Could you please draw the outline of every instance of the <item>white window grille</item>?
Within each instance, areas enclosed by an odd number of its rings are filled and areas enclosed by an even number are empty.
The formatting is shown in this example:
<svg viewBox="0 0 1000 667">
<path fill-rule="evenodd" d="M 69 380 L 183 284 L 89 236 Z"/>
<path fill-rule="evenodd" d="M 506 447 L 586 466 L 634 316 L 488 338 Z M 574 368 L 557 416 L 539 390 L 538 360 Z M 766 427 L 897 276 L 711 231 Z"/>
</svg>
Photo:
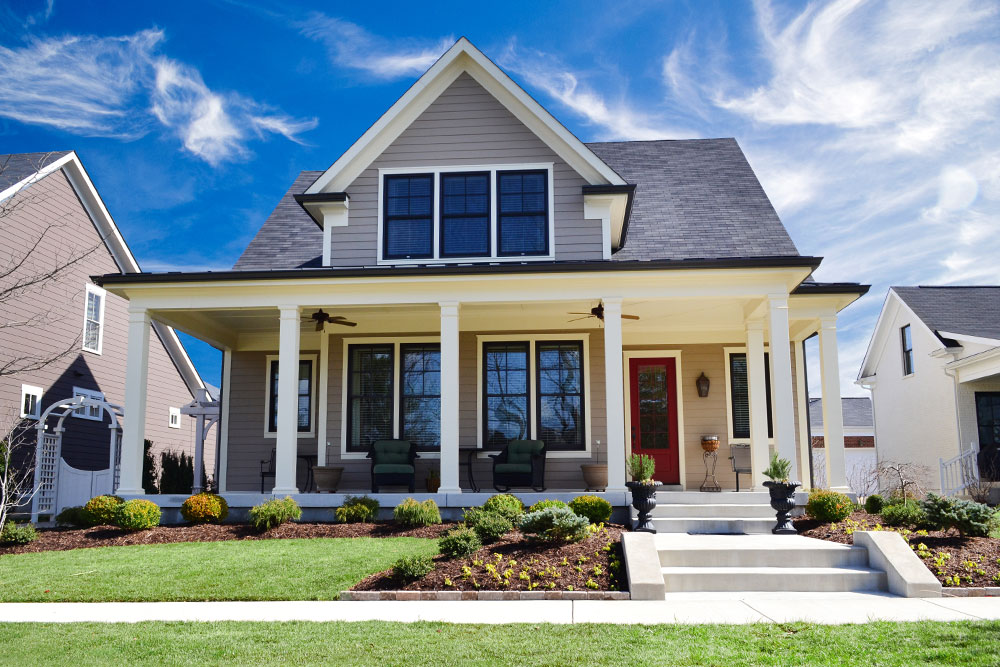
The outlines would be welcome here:
<svg viewBox="0 0 1000 667">
<path fill-rule="evenodd" d="M 20 415 L 22 418 L 35 419 L 39 419 L 41 411 L 41 403 L 43 392 L 42 388 L 29 385 L 21 385 L 21 410 Z"/>
<path fill-rule="evenodd" d="M 86 287 L 86 301 L 83 340 L 83 349 L 98 354 L 102 353 L 103 335 L 104 311 L 106 296 L 105 290 L 89 283 Z"/>
<path fill-rule="evenodd" d="M 100 406 L 85 405 L 73 411 L 73 417 L 87 419 L 97 421 L 103 421 L 103 415 Z M 99 391 L 76 387 L 73 387 L 73 393 L 74 397 L 80 396 L 97 400 L 103 401 L 104 397 L 103 393 Z"/>
<path fill-rule="evenodd" d="M 174 407 L 168 407 L 169 412 L 168 425 L 171 428 L 179 429 L 181 425 L 181 413 L 180 408 Z"/>
</svg>

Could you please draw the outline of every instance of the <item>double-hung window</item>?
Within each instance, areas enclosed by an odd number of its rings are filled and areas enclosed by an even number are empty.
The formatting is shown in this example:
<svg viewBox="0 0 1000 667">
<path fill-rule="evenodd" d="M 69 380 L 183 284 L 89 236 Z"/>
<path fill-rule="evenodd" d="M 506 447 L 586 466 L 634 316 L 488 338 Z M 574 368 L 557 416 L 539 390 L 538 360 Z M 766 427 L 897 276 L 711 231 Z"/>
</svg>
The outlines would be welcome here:
<svg viewBox="0 0 1000 667">
<path fill-rule="evenodd" d="M 547 173 L 544 169 L 530 171 L 508 171 L 498 172 L 498 248 L 500 256 L 524 256 L 548 254 L 548 210 Z"/>
<path fill-rule="evenodd" d="M 477 173 L 441 173 L 440 178 L 441 184 L 440 229 L 440 257 L 476 257 L 489 256 L 491 251 L 490 244 L 491 227 L 490 220 L 490 172 Z"/>
<path fill-rule="evenodd" d="M 87 284 L 83 338 L 83 350 L 99 354 L 102 352 L 103 335 L 104 310 L 106 295 L 105 290 L 92 284 Z"/>
<path fill-rule="evenodd" d="M 313 358 L 300 359 L 298 367 L 297 400 L 297 432 L 302 433 L 308 433 L 312 431 L 313 362 Z M 268 363 L 268 416 L 267 431 L 272 434 L 277 432 L 279 378 L 279 359 L 269 356 Z"/>
<path fill-rule="evenodd" d="M 486 448 L 499 448 L 505 446 L 512 439 L 530 439 L 529 346 L 528 342 L 490 342 L 483 345 L 483 402 L 484 406 L 483 441 Z"/>
<path fill-rule="evenodd" d="M 180 408 L 174 407 L 168 407 L 168 428 L 180 429 L 181 425 L 181 413 Z"/>
<path fill-rule="evenodd" d="M 745 439 L 750 438 L 749 379 L 746 353 L 730 353 L 728 358 L 729 370 L 732 425 L 732 439 Z M 769 355 L 765 352 L 764 359 L 766 407 L 767 413 L 767 438 L 773 438 L 772 410 L 769 364 Z"/>
<path fill-rule="evenodd" d="M 383 225 L 383 256 L 387 259 L 407 259 L 432 258 L 434 254 L 433 239 L 433 190 L 434 176 L 430 174 L 386 175 L 385 183 Z"/>
<path fill-rule="evenodd" d="M 914 358 L 911 329 L 910 325 L 905 325 L 900 329 L 901 337 L 901 342 L 903 369 L 904 376 L 910 375 L 914 373 Z"/>
<path fill-rule="evenodd" d="M 21 397 L 22 395 L 20 416 L 23 418 L 34 419 L 36 420 L 40 418 L 43 391 L 40 387 L 29 385 L 22 385 Z"/>
<path fill-rule="evenodd" d="M 559 450 L 584 449 L 583 345 L 582 341 L 536 341 L 536 353 L 538 438 L 544 441 L 548 449 Z"/>
<path fill-rule="evenodd" d="M 347 450 L 356 452 L 365 451 L 377 440 L 393 439 L 393 406 L 394 344 L 359 344 L 348 346 L 347 421 Z"/>
<path fill-rule="evenodd" d="M 441 352 L 439 343 L 415 343 L 400 345 L 400 419 L 399 430 L 400 438 L 414 443 L 421 449 L 438 449 L 440 445 L 440 435 L 441 415 L 440 410 L 441 394 L 440 371 Z"/>
</svg>

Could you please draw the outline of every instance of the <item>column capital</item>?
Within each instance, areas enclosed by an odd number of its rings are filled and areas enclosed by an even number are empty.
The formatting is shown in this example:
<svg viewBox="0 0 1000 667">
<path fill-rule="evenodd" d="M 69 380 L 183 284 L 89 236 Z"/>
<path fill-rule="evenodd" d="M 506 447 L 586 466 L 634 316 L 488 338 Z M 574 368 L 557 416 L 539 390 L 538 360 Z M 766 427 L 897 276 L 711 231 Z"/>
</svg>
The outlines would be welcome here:
<svg viewBox="0 0 1000 667">
<path fill-rule="evenodd" d="M 623 297 L 613 296 L 611 297 L 601 297 L 601 300 L 606 312 L 608 309 L 620 311 L 623 301 Z"/>
<path fill-rule="evenodd" d="M 767 295 L 769 307 L 774 308 L 788 308 L 788 301 L 789 295 L 786 293 L 771 293 Z"/>
<path fill-rule="evenodd" d="M 460 302 L 456 301 L 441 301 L 439 304 L 442 316 L 457 316 L 460 306 Z"/>
<path fill-rule="evenodd" d="M 279 315 L 280 319 L 288 319 L 293 318 L 298 319 L 300 315 L 300 308 L 296 305 L 278 305 Z"/>
<path fill-rule="evenodd" d="M 130 307 L 128 311 L 128 321 L 131 323 L 149 323 L 150 321 L 149 311 L 145 308 L 134 308 Z"/>
<path fill-rule="evenodd" d="M 837 323 L 837 314 L 822 316 L 819 318 L 821 329 L 836 329 Z"/>
<path fill-rule="evenodd" d="M 745 323 L 745 327 L 747 331 L 763 332 L 764 328 L 764 320 L 750 320 Z"/>
</svg>

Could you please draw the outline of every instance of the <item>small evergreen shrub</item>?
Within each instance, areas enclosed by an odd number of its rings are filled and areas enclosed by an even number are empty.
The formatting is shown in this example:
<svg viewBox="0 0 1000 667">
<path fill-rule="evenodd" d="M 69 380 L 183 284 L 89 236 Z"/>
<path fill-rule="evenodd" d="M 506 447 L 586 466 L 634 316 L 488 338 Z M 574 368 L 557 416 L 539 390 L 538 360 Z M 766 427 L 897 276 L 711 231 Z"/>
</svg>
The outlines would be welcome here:
<svg viewBox="0 0 1000 667">
<path fill-rule="evenodd" d="M 550 507 L 539 511 L 527 513 L 520 519 L 519 528 L 523 533 L 544 541 L 559 542 L 576 542 L 585 538 L 588 534 L 589 522 L 586 518 L 576 514 L 567 507 Z"/>
<path fill-rule="evenodd" d="M 180 509 L 181 515 L 186 521 L 197 524 L 202 523 L 221 523 L 228 516 L 229 508 L 225 499 L 218 495 L 207 493 L 200 493 L 191 496 L 185 500 Z"/>
<path fill-rule="evenodd" d="M 655 461 L 650 455 L 637 454 L 633 454 L 626 460 L 626 468 L 633 481 L 645 483 L 652 483 L 655 472 Z"/>
<path fill-rule="evenodd" d="M 560 500 L 544 499 L 537 502 L 530 506 L 526 511 L 528 514 L 552 507 L 569 508 L 568 504 Z"/>
<path fill-rule="evenodd" d="M 102 495 L 91 499 L 83 506 L 83 511 L 88 523 L 92 526 L 103 525 L 115 525 L 118 507 L 124 503 L 124 499 L 118 496 L 112 495 Z"/>
<path fill-rule="evenodd" d="M 838 492 L 826 490 L 816 490 L 810 493 L 805 510 L 809 517 L 825 522 L 837 522 L 849 517 L 854 508 L 850 498 L 844 494 Z"/>
<path fill-rule="evenodd" d="M 926 499 L 920 502 L 920 507 L 923 511 L 925 516 L 925 525 L 932 529 L 943 530 L 950 528 L 956 528 L 962 536 L 985 537 L 989 535 L 994 512 L 989 506 L 971 501 L 945 497 L 929 493 Z"/>
<path fill-rule="evenodd" d="M 414 580 L 419 579 L 433 571 L 434 567 L 434 563 L 430 556 L 420 555 L 415 556 L 406 556 L 399 559 L 395 562 L 392 568 L 394 574 L 399 577 L 406 580 Z"/>
<path fill-rule="evenodd" d="M 610 518 L 613 509 L 611 504 L 603 498 L 591 495 L 584 495 L 573 499 L 568 505 L 571 510 L 578 515 L 585 517 L 593 524 L 598 524 L 607 522 Z"/>
<path fill-rule="evenodd" d="M 925 513 L 919 504 L 915 501 L 910 500 L 904 503 L 891 504 L 884 507 L 881 513 L 882 520 L 885 525 L 896 527 L 897 526 L 917 526 L 924 525 L 926 521 Z"/>
<path fill-rule="evenodd" d="M 475 531 L 467 527 L 460 527 L 451 531 L 439 540 L 439 548 L 442 554 L 451 559 L 470 555 L 482 548 L 483 544 Z"/>
<path fill-rule="evenodd" d="M 377 500 L 366 495 L 360 496 L 347 496 L 342 506 L 335 509 L 335 516 L 338 522 L 344 523 L 371 522 L 375 522 L 380 508 L 380 504 Z"/>
<path fill-rule="evenodd" d="M 412 498 L 407 498 L 394 508 L 394 519 L 403 526 L 414 527 L 434 525 L 442 522 L 438 506 L 433 500 L 429 499 L 423 502 L 419 502 Z"/>
<path fill-rule="evenodd" d="M 89 515 L 84 510 L 82 506 L 65 507 L 55 518 L 56 525 L 71 526 L 78 528 L 83 528 L 91 525 Z"/>
<path fill-rule="evenodd" d="M 877 515 L 881 513 L 886 504 L 884 497 L 878 494 L 872 494 L 865 499 L 864 508 L 867 513 L 873 515 Z"/>
<path fill-rule="evenodd" d="M 142 488 L 149 494 L 155 494 L 159 493 L 159 487 L 155 460 L 151 450 L 153 445 L 152 440 L 144 439 L 144 448 L 142 474 Z"/>
<path fill-rule="evenodd" d="M 6 521 L 0 534 L 0 543 L 5 544 L 20 545 L 24 545 L 37 540 L 37 533 L 35 527 L 30 523 L 16 523 L 9 520 Z"/>
<path fill-rule="evenodd" d="M 287 496 L 283 499 L 271 499 L 251 508 L 249 512 L 249 522 L 254 529 L 260 532 L 265 532 L 287 522 L 301 518 L 301 508 L 291 497 Z"/>
<path fill-rule="evenodd" d="M 513 529 L 513 523 L 499 514 L 484 512 L 478 519 L 473 527 L 473 529 L 480 540 L 484 544 L 496 542 Z"/>
<path fill-rule="evenodd" d="M 127 531 L 137 531 L 150 529 L 159 525 L 161 517 L 161 510 L 156 503 L 142 499 L 134 499 L 123 502 L 118 506 L 116 514 L 116 522 L 118 526 Z"/>
<path fill-rule="evenodd" d="M 509 521 L 514 522 L 524 513 L 524 505 L 517 497 L 510 494 L 498 494 L 491 497 L 483 504 L 482 509 L 484 511 L 498 514 L 508 519 Z"/>
<path fill-rule="evenodd" d="M 161 451 L 160 466 L 159 493 L 164 494 L 177 494 L 189 492 L 194 483 L 193 458 L 182 451 L 176 452 L 169 450 Z"/>
</svg>

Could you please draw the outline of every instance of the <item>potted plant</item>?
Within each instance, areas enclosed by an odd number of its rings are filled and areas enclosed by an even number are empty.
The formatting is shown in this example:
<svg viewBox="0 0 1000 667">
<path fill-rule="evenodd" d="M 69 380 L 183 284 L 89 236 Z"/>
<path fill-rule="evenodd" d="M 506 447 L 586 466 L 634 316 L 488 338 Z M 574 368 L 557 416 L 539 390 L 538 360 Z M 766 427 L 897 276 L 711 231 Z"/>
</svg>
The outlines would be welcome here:
<svg viewBox="0 0 1000 667">
<path fill-rule="evenodd" d="M 718 435 L 704 435 L 701 439 L 701 447 L 706 452 L 713 452 L 719 450 L 720 440 Z"/>
<path fill-rule="evenodd" d="M 656 493 L 659 483 L 653 480 L 653 475 L 655 471 L 655 461 L 651 456 L 639 454 L 632 454 L 627 461 L 627 470 L 633 481 L 625 483 L 631 492 L 632 506 L 639 513 L 633 531 L 656 533 L 656 531 L 650 520 L 650 514 L 656 505 Z"/>
<path fill-rule="evenodd" d="M 794 492 L 801 482 L 793 482 L 788 479 L 791 468 L 791 460 L 779 457 L 776 452 L 771 454 L 770 463 L 767 469 L 762 473 L 771 480 L 763 483 L 769 489 L 771 506 L 776 512 L 777 524 L 772 530 L 772 534 L 798 534 L 791 522 L 789 514 L 795 506 Z"/>
<path fill-rule="evenodd" d="M 316 489 L 318 493 L 335 493 L 339 486 L 344 468 L 332 466 L 313 466 L 313 476 Z"/>
<path fill-rule="evenodd" d="M 600 464 L 600 440 L 596 440 L 595 445 L 596 463 L 581 464 L 581 468 L 585 484 L 585 490 L 590 491 L 602 491 L 607 488 L 608 476 L 608 471 L 607 464 Z"/>
<path fill-rule="evenodd" d="M 436 468 L 430 468 L 428 472 L 425 483 L 427 492 L 430 493 L 436 493 L 440 487 L 440 471 Z"/>
</svg>

